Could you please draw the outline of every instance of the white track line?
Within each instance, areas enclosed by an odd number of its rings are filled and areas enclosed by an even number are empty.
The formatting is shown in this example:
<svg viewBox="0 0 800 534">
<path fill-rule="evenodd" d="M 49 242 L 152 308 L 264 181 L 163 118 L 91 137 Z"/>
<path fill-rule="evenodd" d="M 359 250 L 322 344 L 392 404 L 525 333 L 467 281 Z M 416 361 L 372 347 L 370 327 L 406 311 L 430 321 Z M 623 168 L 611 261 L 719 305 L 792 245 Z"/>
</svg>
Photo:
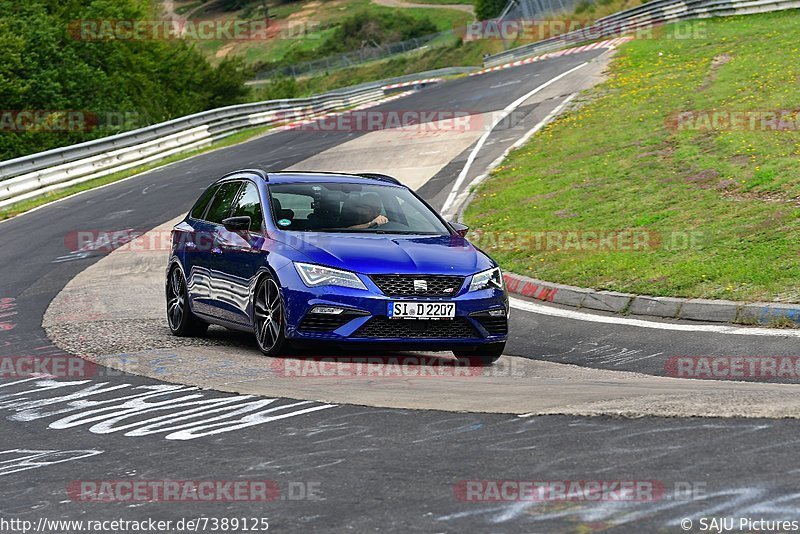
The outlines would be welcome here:
<svg viewBox="0 0 800 534">
<path fill-rule="evenodd" d="M 543 127 L 562 111 L 579 93 L 573 93 L 566 98 L 543 119 L 516 141 L 488 166 L 484 173 L 472 180 L 456 197 L 451 208 L 452 213 L 459 213 L 460 209 L 471 193 L 470 189 L 474 186 L 478 185 L 488 178 L 491 172 L 496 168 L 507 158 L 511 151 L 520 147 L 524 144 Z M 447 217 L 453 215 L 443 214 Z"/>
<path fill-rule="evenodd" d="M 582 321 L 674 331 L 698 332 L 759 336 L 792 337 L 800 337 L 800 330 L 787 330 L 764 328 L 739 327 L 724 325 L 682 324 L 659 322 L 615 316 L 594 315 L 589 313 L 558 308 L 510 297 L 510 304 L 512 308 L 538 314 Z"/>
<path fill-rule="evenodd" d="M 481 136 L 473 149 L 470 153 L 464 166 L 453 186 L 441 210 L 442 213 L 447 213 L 452 206 L 467 175 L 473 162 L 496 126 L 529 98 L 535 94 L 568 75 L 587 65 L 589 62 L 585 62 L 555 77 L 540 85 L 506 106 L 495 120 L 489 129 Z"/>
</svg>

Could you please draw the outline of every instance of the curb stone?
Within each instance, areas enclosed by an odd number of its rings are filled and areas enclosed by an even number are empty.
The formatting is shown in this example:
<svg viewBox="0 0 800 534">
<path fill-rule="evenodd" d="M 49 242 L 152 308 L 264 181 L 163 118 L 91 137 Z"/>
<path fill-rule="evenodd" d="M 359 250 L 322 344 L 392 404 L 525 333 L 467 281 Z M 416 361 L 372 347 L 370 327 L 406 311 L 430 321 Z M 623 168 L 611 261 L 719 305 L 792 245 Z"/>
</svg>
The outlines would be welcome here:
<svg viewBox="0 0 800 534">
<path fill-rule="evenodd" d="M 699 299 L 684 299 L 679 318 L 683 319 L 716 322 L 734 322 L 737 317 L 740 304 L 736 302 L 723 300 Z"/>
<path fill-rule="evenodd" d="M 652 316 L 666 318 L 673 318 L 677 317 L 681 309 L 683 303 L 683 299 L 668 297 L 660 297 L 636 296 L 632 302 L 629 311 L 630 315 L 639 315 Z"/>
<path fill-rule="evenodd" d="M 800 324 L 800 304 L 768 302 L 759 302 L 741 305 L 736 322 L 748 324 L 752 323 L 769 324 L 776 320 L 783 318 L 790 320 L 796 324 Z"/>
<path fill-rule="evenodd" d="M 800 304 L 768 302 L 745 303 L 725 300 L 699 299 L 647 296 L 577 287 L 543 281 L 514 273 L 504 272 L 506 287 L 510 293 L 534 299 L 573 307 L 628 315 L 652 317 L 673 318 L 706 322 L 769 325 L 780 319 L 788 320 L 800 327 Z"/>
</svg>

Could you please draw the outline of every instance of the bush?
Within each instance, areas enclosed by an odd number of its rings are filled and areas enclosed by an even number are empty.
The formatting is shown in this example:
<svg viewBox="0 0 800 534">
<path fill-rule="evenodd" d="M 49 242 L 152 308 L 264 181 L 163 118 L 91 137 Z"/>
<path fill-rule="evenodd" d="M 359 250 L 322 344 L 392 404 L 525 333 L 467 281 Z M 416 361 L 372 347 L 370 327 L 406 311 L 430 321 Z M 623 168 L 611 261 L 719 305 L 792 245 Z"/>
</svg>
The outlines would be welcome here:
<svg viewBox="0 0 800 534">
<path fill-rule="evenodd" d="M 212 67 L 200 53 L 182 41 L 132 40 L 80 40 L 74 21 L 150 19 L 148 0 L 100 0 L 90 3 L 74 0 L 28 0 L 23 3 L 12 0 L 0 0 L 0 100 L 3 110 L 75 110 L 97 118 L 104 128 L 68 132 L 38 131 L 0 131 L 0 160 L 7 159 L 105 136 L 123 130 L 154 123 L 224 105 L 242 102 L 248 93 L 244 84 L 247 74 L 239 61 L 224 61 L 216 68 Z M 108 117 L 123 117 L 127 120 L 108 125 Z"/>
<path fill-rule="evenodd" d="M 483 21 L 495 18 L 501 14 L 507 3 L 507 0 L 477 0 L 475 5 L 476 17 L 479 20 Z"/>
</svg>

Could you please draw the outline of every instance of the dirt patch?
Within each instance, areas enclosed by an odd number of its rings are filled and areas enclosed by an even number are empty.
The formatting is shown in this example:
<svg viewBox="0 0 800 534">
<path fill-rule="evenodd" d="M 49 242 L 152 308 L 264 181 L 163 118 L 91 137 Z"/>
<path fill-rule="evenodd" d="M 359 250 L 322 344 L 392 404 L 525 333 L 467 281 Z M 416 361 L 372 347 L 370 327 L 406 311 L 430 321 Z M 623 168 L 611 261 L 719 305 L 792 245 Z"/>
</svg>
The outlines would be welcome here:
<svg viewBox="0 0 800 534">
<path fill-rule="evenodd" d="M 236 44 L 237 43 L 228 43 L 217 51 L 215 54 L 216 59 L 217 58 L 224 58 L 235 48 Z"/>
<path fill-rule="evenodd" d="M 728 63 L 733 59 L 731 55 L 724 53 L 714 57 L 709 67 L 709 70 L 703 82 L 698 89 L 700 91 L 706 91 L 714 82 L 721 67 Z"/>
<path fill-rule="evenodd" d="M 578 213 L 567 209 L 563 209 L 555 212 L 553 214 L 560 218 L 563 219 L 578 217 L 579 215 Z"/>
<path fill-rule="evenodd" d="M 750 231 L 756 232 L 778 228 L 782 227 L 786 221 L 787 215 L 784 211 L 778 210 L 757 224 L 750 226 Z"/>
<path fill-rule="evenodd" d="M 718 171 L 711 169 L 707 169 L 685 177 L 686 182 L 697 185 L 702 188 L 707 188 L 717 181 L 719 177 Z"/>
<path fill-rule="evenodd" d="M 540 200 L 546 199 L 550 199 L 554 198 L 557 194 L 557 192 L 549 192 L 551 193 L 541 194 L 535 195 L 524 200 L 524 204 L 529 204 L 534 203 Z"/>
<path fill-rule="evenodd" d="M 321 6 L 321 2 L 317 1 L 313 1 L 305 5 L 300 11 L 290 14 L 287 20 L 293 22 L 304 22 L 315 13 L 315 10 Z M 334 6 L 341 2 L 330 2 L 329 5 Z"/>
<path fill-rule="evenodd" d="M 729 161 L 734 164 L 741 166 L 745 166 L 749 165 L 751 158 L 750 156 L 741 154 L 743 155 L 737 155 L 730 158 Z"/>
<path fill-rule="evenodd" d="M 656 157 L 662 159 L 669 158 L 673 156 L 675 150 L 675 146 L 671 144 L 666 144 L 664 147 L 657 150 L 654 150 L 643 152 L 637 156 L 637 159 L 641 159 L 651 157 Z"/>
</svg>

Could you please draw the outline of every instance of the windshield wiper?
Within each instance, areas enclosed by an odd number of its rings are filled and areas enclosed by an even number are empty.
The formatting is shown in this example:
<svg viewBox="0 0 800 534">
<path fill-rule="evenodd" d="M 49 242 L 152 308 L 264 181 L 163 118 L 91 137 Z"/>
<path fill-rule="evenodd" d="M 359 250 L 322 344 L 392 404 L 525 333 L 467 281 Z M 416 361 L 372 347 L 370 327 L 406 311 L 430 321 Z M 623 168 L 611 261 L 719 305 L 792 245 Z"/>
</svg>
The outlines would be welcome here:
<svg viewBox="0 0 800 534">
<path fill-rule="evenodd" d="M 410 235 L 424 235 L 437 236 L 448 235 L 434 232 L 409 231 L 405 231 L 399 230 L 395 231 L 389 230 L 375 230 L 371 233 L 382 234 L 387 234 Z"/>
</svg>

